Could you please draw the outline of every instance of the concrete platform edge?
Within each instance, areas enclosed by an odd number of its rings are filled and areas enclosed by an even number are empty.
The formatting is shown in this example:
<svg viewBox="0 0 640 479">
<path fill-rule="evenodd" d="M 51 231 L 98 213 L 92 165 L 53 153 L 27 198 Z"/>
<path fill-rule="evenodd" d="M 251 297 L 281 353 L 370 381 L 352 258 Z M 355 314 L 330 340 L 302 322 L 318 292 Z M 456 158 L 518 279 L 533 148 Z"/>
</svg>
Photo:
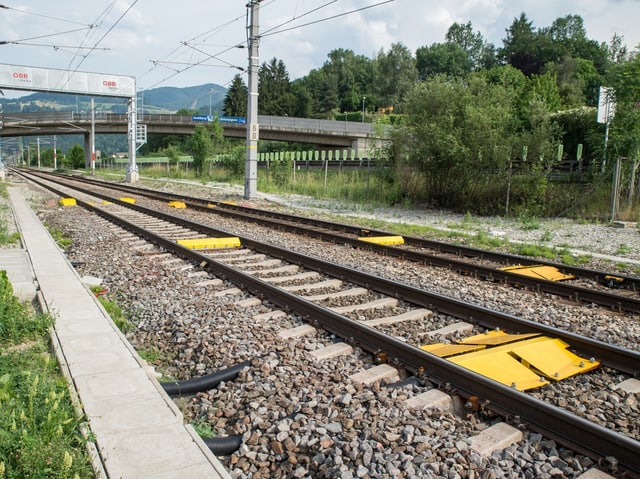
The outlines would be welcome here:
<svg viewBox="0 0 640 479">
<path fill-rule="evenodd" d="M 184 422 L 182 413 L 174 402 L 164 390 L 159 382 L 151 372 L 147 364 L 138 354 L 123 334 L 115 325 L 102 305 L 84 284 L 94 303 L 127 350 L 144 371 L 144 373 L 165 403 L 180 422 L 189 436 L 218 476 L 222 478 L 230 478 L 229 474 L 221 463 L 191 426 Z M 65 378 L 73 406 L 79 416 L 86 416 L 75 382 L 71 374 L 70 368 L 64 353 L 60 339 L 54 327 L 50 331 L 53 352 L 58 360 L 61 372 Z M 96 477 L 100 479 L 106 479 L 110 476 L 106 471 L 104 460 L 99 450 L 100 438 L 95 441 L 87 441 L 87 448 Z M 42 312 L 48 313 L 55 317 L 56 313 L 49 305 L 42 291 L 37 287 L 38 283 L 37 272 L 33 266 L 29 252 L 23 238 L 23 242 L 31 270 L 34 274 L 34 281 L 36 285 L 36 301 Z M 80 277 L 61 250 L 60 251 L 61 256 L 81 284 L 82 282 Z M 87 421 L 81 428 L 81 432 L 86 439 L 91 433 L 90 426 Z M 14 212 L 14 220 L 19 231 L 23 234 L 23 230 L 21 222 Z M 11 190 L 19 190 L 19 188 L 10 188 L 9 193 L 11 204 L 15 199 L 12 194 Z M 31 207 L 27 204 L 27 209 L 33 217 L 38 218 Z M 23 194 L 17 193 L 22 198 Z"/>
</svg>

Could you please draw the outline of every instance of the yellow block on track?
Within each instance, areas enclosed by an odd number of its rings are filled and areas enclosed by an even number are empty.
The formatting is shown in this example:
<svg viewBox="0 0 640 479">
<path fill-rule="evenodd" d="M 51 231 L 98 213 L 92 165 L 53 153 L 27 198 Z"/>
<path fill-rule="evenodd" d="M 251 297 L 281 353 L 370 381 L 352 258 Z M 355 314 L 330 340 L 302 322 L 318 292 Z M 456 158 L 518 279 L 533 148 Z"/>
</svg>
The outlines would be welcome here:
<svg viewBox="0 0 640 479">
<path fill-rule="evenodd" d="M 522 391 L 536 388 L 548 384 L 550 380 L 558 381 L 599 367 L 599 362 L 592 359 L 587 360 L 576 355 L 567 349 L 569 345 L 559 339 L 533 334 L 507 334 L 500 331 L 492 331 L 465 339 L 457 344 L 445 344 L 441 343 L 419 346 L 424 350 L 441 357 L 445 357 L 450 361 L 508 386 Z M 501 344 L 497 341 L 510 341 Z M 491 347 L 492 343 L 501 345 Z"/>
<path fill-rule="evenodd" d="M 137 201 L 133 198 L 127 197 L 122 197 L 121 196 L 120 201 L 132 204 L 135 204 L 136 202 Z"/>
<path fill-rule="evenodd" d="M 65 207 L 70 206 L 76 206 L 76 199 L 74 198 L 69 197 L 65 198 L 61 198 L 59 201 L 59 202 L 60 205 Z"/>
<path fill-rule="evenodd" d="M 549 383 L 546 379 L 527 367 L 512 356 L 510 354 L 509 350 L 502 350 L 503 347 L 491 348 L 448 358 L 449 361 L 471 370 L 479 374 L 490 378 L 507 386 L 512 387 L 520 391 L 538 388 Z"/>
<path fill-rule="evenodd" d="M 473 345 L 434 343 L 436 344 L 422 345 L 420 347 L 421 349 L 443 358 L 446 358 L 451 356 L 480 350 L 486 347 L 482 345 Z"/>
<path fill-rule="evenodd" d="M 172 201 L 168 203 L 168 206 L 179 209 L 184 209 L 186 208 L 186 204 L 182 201 Z"/>
<path fill-rule="evenodd" d="M 364 237 L 358 237 L 358 240 L 376 244 L 385 245 L 400 245 L 404 244 L 404 238 L 401 236 L 366 236 Z"/>
<path fill-rule="evenodd" d="M 575 276 L 560 272 L 559 269 L 553 266 L 539 265 L 527 266 L 518 265 L 501 268 L 501 270 L 525 276 L 530 277 L 552 281 L 560 281 L 572 279 L 575 279 Z"/>
<path fill-rule="evenodd" d="M 238 237 L 226 237 L 224 238 L 205 238 L 185 239 L 177 240 L 177 243 L 187 248 L 197 250 L 215 249 L 224 248 L 236 248 L 242 246 Z"/>
<path fill-rule="evenodd" d="M 567 349 L 569 345 L 563 341 L 556 338 L 543 337 L 538 341 L 534 342 L 524 341 L 520 343 L 515 343 L 512 349 L 512 353 L 519 357 L 524 364 L 528 364 L 533 368 L 553 380 L 561 380 L 582 373 L 592 370 L 598 367 L 600 363 L 595 360 L 588 360 L 580 357 L 574 354 Z"/>
<path fill-rule="evenodd" d="M 481 345 L 494 346 L 522 340 L 540 335 L 537 333 L 513 334 L 509 334 L 499 330 L 492 330 L 487 332 L 469 337 L 458 342 L 461 344 L 468 344 Z"/>
</svg>

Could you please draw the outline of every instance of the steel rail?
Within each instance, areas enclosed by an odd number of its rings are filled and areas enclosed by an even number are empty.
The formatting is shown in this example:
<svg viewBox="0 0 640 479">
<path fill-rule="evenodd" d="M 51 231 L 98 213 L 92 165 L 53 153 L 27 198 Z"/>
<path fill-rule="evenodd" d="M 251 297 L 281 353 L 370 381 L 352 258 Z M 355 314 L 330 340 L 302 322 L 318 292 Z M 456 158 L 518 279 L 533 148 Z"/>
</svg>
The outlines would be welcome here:
<svg viewBox="0 0 640 479">
<path fill-rule="evenodd" d="M 354 247 L 371 250 L 377 253 L 447 269 L 470 276 L 526 288 L 530 290 L 552 294 L 580 303 L 593 304 L 607 307 L 620 312 L 640 313 L 640 299 L 595 290 L 584 287 L 526 276 L 488 266 L 469 263 L 464 261 L 400 247 L 363 242 L 354 237 L 346 236 L 329 231 L 343 230 L 355 236 L 363 229 L 347 225 L 306 218 L 299 218 L 289 215 L 241 206 L 236 206 L 216 201 L 209 201 L 182 195 L 159 192 L 98 181 L 82 179 L 81 181 L 100 184 L 151 198 L 180 199 L 188 203 L 189 207 L 196 208 L 218 214 L 227 214 L 221 209 L 233 211 L 233 215 L 272 227 L 275 223 L 297 233 L 335 243 L 349 244 Z M 518 264 L 531 265 L 542 264 L 556 267 L 562 272 L 591 280 L 602 282 L 608 273 L 595 270 L 568 266 L 552 262 L 532 259 L 514 255 L 449 244 L 412 237 L 404 237 L 405 243 L 418 248 L 426 248 L 461 257 L 475 257 L 505 264 Z M 623 280 L 622 284 L 630 285 L 633 290 L 640 288 L 640 279 L 628 276 L 613 274 Z M 368 229 L 373 233 L 383 235 L 392 234 L 381 230 Z M 305 228 L 292 223 L 293 221 L 323 230 Z M 206 207 L 207 203 L 215 204 L 217 208 Z"/>
<path fill-rule="evenodd" d="M 633 376 L 640 376 L 640 353 L 609 344 L 556 328 L 435 293 L 357 270 L 268 244 L 183 218 L 123 201 L 105 194 L 75 186 L 73 188 L 86 194 L 93 195 L 136 211 L 212 236 L 237 236 L 243 245 L 265 254 L 357 284 L 429 309 L 435 312 L 441 312 L 471 323 L 490 329 L 498 328 L 519 333 L 538 333 L 552 336 L 561 339 L 583 354 L 596 358 L 605 365 Z M 59 195 L 64 196 L 64 192 L 56 191 Z"/>
<path fill-rule="evenodd" d="M 203 268 L 223 277 L 260 297 L 266 298 L 275 305 L 286 309 L 329 331 L 374 353 L 384 351 L 409 370 L 441 384 L 447 385 L 462 396 L 477 396 L 486 401 L 488 408 L 513 420 L 517 424 L 540 432 L 580 453 L 599 459 L 609 456 L 615 457 L 621 466 L 640 474 L 640 442 L 594 423 L 447 361 L 378 331 L 357 321 L 350 319 L 250 275 L 240 272 L 201 253 L 181 246 L 169 239 L 163 237 L 83 201 L 76 201 L 83 207 L 177 255 L 198 264 Z M 177 224 L 203 226 L 124 202 L 110 199 L 123 206 L 164 219 L 178 219 Z M 362 274 L 348 268 L 345 277 Z M 63 192 L 41 183 L 39 184 L 63 196 Z M 246 245 L 252 248 L 260 243 L 242 240 Z M 368 276 L 372 282 L 377 282 L 379 278 Z M 107 195 L 90 194 L 107 199 Z M 303 257 L 307 260 L 319 261 L 308 257 Z M 330 265 L 330 269 L 336 269 L 337 265 Z"/>
</svg>

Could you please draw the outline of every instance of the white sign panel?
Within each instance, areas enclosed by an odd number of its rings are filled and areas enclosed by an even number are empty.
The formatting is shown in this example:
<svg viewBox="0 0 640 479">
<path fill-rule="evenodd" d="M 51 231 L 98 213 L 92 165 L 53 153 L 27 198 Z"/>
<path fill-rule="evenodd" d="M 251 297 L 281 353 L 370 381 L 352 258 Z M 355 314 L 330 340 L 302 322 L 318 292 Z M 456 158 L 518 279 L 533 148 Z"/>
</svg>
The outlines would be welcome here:
<svg viewBox="0 0 640 479">
<path fill-rule="evenodd" d="M 609 87 L 602 87 L 601 85 L 599 92 L 599 97 L 597 113 L 597 123 L 607 123 L 612 120 L 615 114 L 616 104 L 614 100 L 614 89 Z"/>
<path fill-rule="evenodd" d="M 63 93 L 121 97 L 133 97 L 135 93 L 135 77 L 125 76 L 50 69 L 4 64 L 0 64 L 0 88 L 20 90 L 55 92 Z"/>
<path fill-rule="evenodd" d="M 259 139 L 259 124 L 250 124 L 250 140 L 253 141 L 258 141 Z"/>
</svg>

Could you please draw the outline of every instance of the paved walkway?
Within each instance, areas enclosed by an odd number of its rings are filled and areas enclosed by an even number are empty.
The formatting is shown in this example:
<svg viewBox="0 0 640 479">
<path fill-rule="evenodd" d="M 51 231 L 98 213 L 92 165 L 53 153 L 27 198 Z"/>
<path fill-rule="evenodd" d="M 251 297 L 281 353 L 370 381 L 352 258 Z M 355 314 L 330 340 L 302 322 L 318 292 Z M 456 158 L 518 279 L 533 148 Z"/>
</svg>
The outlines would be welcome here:
<svg viewBox="0 0 640 479">
<path fill-rule="evenodd" d="M 56 352 L 63 368 L 68 370 L 96 441 L 99 457 L 104 469 L 98 477 L 135 479 L 144 478 L 164 479 L 173 478 L 230 478 L 221 464 L 189 425 L 185 425 L 180 412 L 121 333 L 113 324 L 99 302 L 82 282 L 77 274 L 27 203 L 19 188 L 8 187 L 9 195 L 24 249 L 0 249 L 0 269 L 6 269 L 13 288 L 23 300 L 32 300 L 37 293 L 44 305 L 55 318 L 54 344 L 58 345 Z"/>
</svg>

